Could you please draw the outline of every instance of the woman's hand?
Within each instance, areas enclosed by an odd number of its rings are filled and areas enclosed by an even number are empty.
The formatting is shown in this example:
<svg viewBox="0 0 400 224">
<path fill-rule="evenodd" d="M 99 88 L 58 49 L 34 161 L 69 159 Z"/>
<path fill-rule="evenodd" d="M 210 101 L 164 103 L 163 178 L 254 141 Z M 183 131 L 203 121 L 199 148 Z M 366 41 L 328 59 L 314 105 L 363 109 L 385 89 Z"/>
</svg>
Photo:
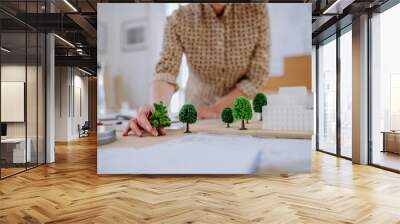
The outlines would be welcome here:
<svg viewBox="0 0 400 224">
<path fill-rule="evenodd" d="M 219 112 L 216 107 L 210 106 L 205 106 L 200 105 L 197 109 L 197 114 L 199 119 L 212 118 L 218 118 L 219 116 Z"/>
<path fill-rule="evenodd" d="M 149 123 L 149 118 L 154 110 L 154 107 L 150 105 L 144 105 L 139 108 L 137 116 L 132 118 L 129 122 L 128 127 L 124 130 L 123 135 L 124 136 L 128 136 L 130 132 L 131 133 L 137 136 L 142 137 L 145 132 L 147 132 L 154 136 L 164 135 L 166 134 L 164 129 L 163 128 L 157 129 L 151 126 L 150 121 Z"/>
</svg>

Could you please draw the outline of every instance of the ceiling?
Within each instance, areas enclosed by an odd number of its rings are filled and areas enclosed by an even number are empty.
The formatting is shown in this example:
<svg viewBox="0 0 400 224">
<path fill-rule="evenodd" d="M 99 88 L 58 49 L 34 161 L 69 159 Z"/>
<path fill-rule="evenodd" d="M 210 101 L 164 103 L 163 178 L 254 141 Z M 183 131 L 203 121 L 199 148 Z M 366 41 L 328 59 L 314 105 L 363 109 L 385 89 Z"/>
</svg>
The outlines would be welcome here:
<svg viewBox="0 0 400 224">
<path fill-rule="evenodd" d="M 55 38 L 56 51 L 56 65 L 80 66 L 89 70 L 95 73 L 96 69 L 96 59 L 97 55 L 96 46 L 97 38 L 96 34 L 97 22 L 97 3 L 114 2 L 139 2 L 134 0 L 48 0 L 47 8 L 44 0 L 0 0 L 0 23 L 3 34 L 4 41 L 1 43 L 9 43 L 7 48 L 13 48 L 16 55 L 19 53 L 24 54 L 25 39 L 23 38 L 25 30 L 43 32 L 55 32 L 60 38 Z M 329 35 L 336 30 L 335 26 L 339 20 L 346 21 L 344 18 L 351 22 L 351 17 L 383 4 L 389 0 L 269 0 L 269 2 L 276 3 L 312 3 L 312 7 L 313 15 L 312 19 L 313 33 L 313 42 L 315 43 Z M 33 52 L 36 47 L 32 44 L 28 44 L 27 52 Z M 342 26 L 347 25 L 343 21 Z M 67 40 L 67 43 L 61 39 Z"/>
<path fill-rule="evenodd" d="M 8 58 L 21 59 L 26 54 L 25 49 L 25 31 L 38 33 L 49 32 L 54 32 L 57 36 L 55 40 L 56 65 L 69 66 L 78 66 L 94 74 L 97 70 L 96 59 L 97 55 L 96 48 L 96 28 L 97 24 L 96 11 L 96 7 L 97 1 L 89 0 L 48 0 L 47 6 L 45 0 L 0 0 L 0 22 L 2 33 L 2 45 L 13 51 L 3 57 Z M 27 48 L 28 58 L 37 51 L 36 47 L 28 43 Z"/>
<path fill-rule="evenodd" d="M 313 22 L 312 26 L 313 36 L 313 44 L 316 44 L 329 37 L 336 33 L 337 29 L 341 29 L 351 24 L 353 17 L 356 17 L 363 13 L 374 10 L 375 9 L 389 1 L 390 0 L 312 0 L 313 6 Z"/>
</svg>

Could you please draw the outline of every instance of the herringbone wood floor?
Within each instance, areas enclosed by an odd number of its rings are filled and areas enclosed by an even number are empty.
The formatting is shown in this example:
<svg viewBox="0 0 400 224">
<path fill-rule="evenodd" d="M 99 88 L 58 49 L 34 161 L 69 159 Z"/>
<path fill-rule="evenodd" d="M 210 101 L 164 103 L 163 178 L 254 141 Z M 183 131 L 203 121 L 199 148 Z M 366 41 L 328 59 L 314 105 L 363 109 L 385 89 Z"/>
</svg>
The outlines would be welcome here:
<svg viewBox="0 0 400 224">
<path fill-rule="evenodd" d="M 262 177 L 246 176 L 100 176 L 96 175 L 96 144 L 94 137 L 67 144 L 58 144 L 56 152 L 57 163 L 40 167 L 10 178 L 0 181 L 0 223 L 172 223 L 374 223 L 400 223 L 400 175 L 381 170 L 373 167 L 353 165 L 348 161 L 317 152 L 313 153 L 313 173 L 308 175 L 297 175 L 286 178 L 269 176 Z"/>
</svg>

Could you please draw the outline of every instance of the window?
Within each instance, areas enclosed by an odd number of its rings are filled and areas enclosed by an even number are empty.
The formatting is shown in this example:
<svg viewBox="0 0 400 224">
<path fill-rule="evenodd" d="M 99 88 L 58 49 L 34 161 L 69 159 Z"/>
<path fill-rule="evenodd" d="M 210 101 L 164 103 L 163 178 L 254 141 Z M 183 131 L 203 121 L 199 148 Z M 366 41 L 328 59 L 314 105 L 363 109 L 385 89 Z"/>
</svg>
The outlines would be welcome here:
<svg viewBox="0 0 400 224">
<path fill-rule="evenodd" d="M 398 23 L 400 20 L 400 5 L 397 5 L 381 13 L 374 15 L 371 20 L 372 61 L 371 84 L 371 109 L 370 113 L 372 146 L 370 155 L 370 159 L 373 164 L 397 170 L 400 170 L 400 133 L 391 131 L 400 131 L 400 62 L 399 58 L 400 46 L 400 33 L 398 29 Z"/>
<path fill-rule="evenodd" d="M 400 93 L 400 73 L 396 74 L 390 74 L 390 125 L 390 130 L 400 130 L 400 99 L 399 101 Z"/>
<path fill-rule="evenodd" d="M 342 31 L 344 32 L 340 37 L 340 123 L 340 141 L 341 145 L 340 150 L 340 155 L 350 158 L 352 157 L 352 38 L 351 25 L 349 30 Z"/>
<path fill-rule="evenodd" d="M 335 37 L 333 37 L 325 43 L 319 46 L 318 51 L 318 83 L 317 83 L 319 91 L 318 95 L 318 149 L 332 153 L 336 153 L 336 41 Z"/>
<path fill-rule="evenodd" d="M 318 101 L 317 99 L 318 109 L 317 113 L 318 117 L 318 137 L 317 142 L 318 150 L 337 155 L 341 157 L 348 158 L 352 158 L 352 26 L 350 25 L 344 28 L 332 36 L 320 43 L 317 51 L 318 57 L 317 61 L 318 69 Z"/>
</svg>

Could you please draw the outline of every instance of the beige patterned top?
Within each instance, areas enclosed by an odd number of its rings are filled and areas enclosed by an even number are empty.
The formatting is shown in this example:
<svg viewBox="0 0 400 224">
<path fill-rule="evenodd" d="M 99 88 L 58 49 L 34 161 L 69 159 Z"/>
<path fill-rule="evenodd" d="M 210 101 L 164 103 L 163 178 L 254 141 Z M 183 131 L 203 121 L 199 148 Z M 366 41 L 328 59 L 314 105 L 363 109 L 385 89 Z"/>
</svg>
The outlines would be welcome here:
<svg viewBox="0 0 400 224">
<path fill-rule="evenodd" d="M 236 87 L 245 93 L 249 98 L 253 98 L 259 88 L 265 81 L 268 75 L 270 41 L 269 34 L 268 13 L 264 3 L 242 4 L 230 4 L 226 7 L 223 15 L 218 17 L 210 5 L 206 3 L 198 3 L 185 6 L 178 9 L 167 19 L 164 36 L 163 48 L 160 60 L 156 67 L 155 80 L 163 80 L 175 85 L 180 66 L 183 52 L 186 56 L 189 69 L 189 76 L 187 88 L 187 102 L 197 105 L 210 105 Z"/>
</svg>

